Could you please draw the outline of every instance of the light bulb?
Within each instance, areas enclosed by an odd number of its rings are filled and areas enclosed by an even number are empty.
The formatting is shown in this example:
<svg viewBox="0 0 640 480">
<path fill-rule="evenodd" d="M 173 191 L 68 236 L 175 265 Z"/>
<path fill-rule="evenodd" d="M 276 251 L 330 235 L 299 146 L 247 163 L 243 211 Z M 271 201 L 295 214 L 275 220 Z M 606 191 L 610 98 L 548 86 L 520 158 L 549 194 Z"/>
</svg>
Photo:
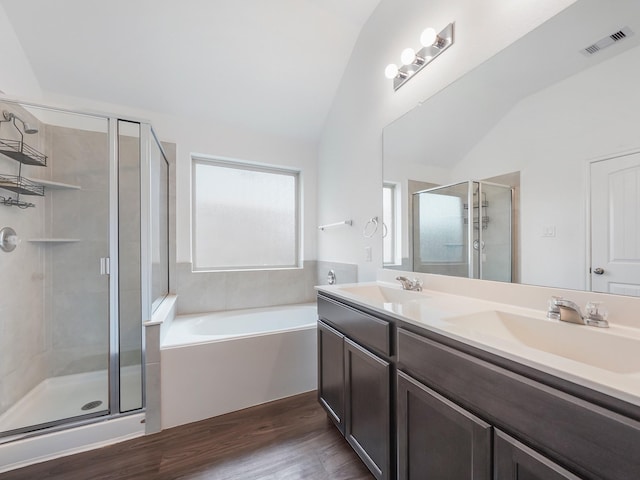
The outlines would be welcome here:
<svg viewBox="0 0 640 480">
<path fill-rule="evenodd" d="M 435 43 L 437 39 L 437 35 L 436 31 L 432 28 L 429 27 L 424 30 L 421 35 L 420 40 L 421 44 L 425 47 L 431 46 Z"/>
<path fill-rule="evenodd" d="M 389 64 L 385 69 L 385 74 L 386 78 L 391 79 L 395 78 L 398 74 L 398 67 L 394 64 Z"/>
<path fill-rule="evenodd" d="M 413 63 L 415 59 L 415 51 L 411 48 L 407 48 L 402 51 L 401 56 L 401 60 L 404 65 L 409 65 Z"/>
</svg>

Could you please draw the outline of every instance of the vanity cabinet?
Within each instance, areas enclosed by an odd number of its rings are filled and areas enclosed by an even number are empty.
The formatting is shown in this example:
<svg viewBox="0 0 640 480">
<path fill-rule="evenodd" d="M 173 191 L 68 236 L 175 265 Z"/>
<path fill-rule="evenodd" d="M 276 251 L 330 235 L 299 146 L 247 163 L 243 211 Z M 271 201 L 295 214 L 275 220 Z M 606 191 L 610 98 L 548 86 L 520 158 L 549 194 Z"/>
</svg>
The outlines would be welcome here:
<svg viewBox="0 0 640 480">
<path fill-rule="evenodd" d="M 387 322 L 328 298 L 318 297 L 319 320 L 318 325 L 318 400 L 349 443 L 376 478 L 382 480 L 394 478 L 392 467 L 392 453 L 393 437 L 391 428 L 392 396 L 392 365 L 389 357 L 391 350 L 391 325 Z"/>
<path fill-rule="evenodd" d="M 529 480 L 555 478 L 625 480 L 640 478 L 640 421 L 569 392 L 573 388 L 566 382 L 558 388 L 521 374 L 513 370 L 470 354 L 457 342 L 426 331 L 421 334 L 398 328 L 397 368 L 494 427 L 494 478 Z"/>
<path fill-rule="evenodd" d="M 402 372 L 397 373 L 397 399 L 398 471 L 398 480 L 414 480 L 428 478 L 466 480 L 491 480 L 492 428 L 489 424 Z"/>
<path fill-rule="evenodd" d="M 640 409 L 632 404 L 486 350 L 479 344 L 473 345 L 372 309 L 328 295 L 319 294 L 319 401 L 376 478 L 410 480 L 429 478 L 459 480 L 640 480 Z"/>
</svg>

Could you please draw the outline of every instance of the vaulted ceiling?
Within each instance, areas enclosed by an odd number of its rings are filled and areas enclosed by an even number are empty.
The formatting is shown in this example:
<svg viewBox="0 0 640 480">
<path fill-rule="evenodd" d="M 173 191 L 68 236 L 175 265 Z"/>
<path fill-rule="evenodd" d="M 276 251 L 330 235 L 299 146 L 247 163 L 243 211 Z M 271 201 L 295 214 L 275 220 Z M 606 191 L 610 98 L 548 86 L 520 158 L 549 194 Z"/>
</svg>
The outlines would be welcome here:
<svg viewBox="0 0 640 480">
<path fill-rule="evenodd" d="M 318 138 L 360 29 L 381 0 L 22 0 L 0 0 L 44 93 L 85 98 L 195 119 L 221 121 L 231 125 L 309 140 Z"/>
</svg>

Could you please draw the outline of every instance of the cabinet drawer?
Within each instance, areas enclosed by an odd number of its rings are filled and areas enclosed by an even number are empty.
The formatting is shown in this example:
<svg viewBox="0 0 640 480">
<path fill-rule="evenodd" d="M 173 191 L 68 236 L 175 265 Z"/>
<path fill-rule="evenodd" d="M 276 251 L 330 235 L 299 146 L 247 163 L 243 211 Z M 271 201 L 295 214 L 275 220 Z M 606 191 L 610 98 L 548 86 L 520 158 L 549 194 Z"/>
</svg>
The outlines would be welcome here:
<svg viewBox="0 0 640 480">
<path fill-rule="evenodd" d="M 540 452 L 587 479 L 627 480 L 640 477 L 640 422 L 631 419 L 459 351 L 403 329 L 398 329 L 398 368 L 409 373 L 447 397 L 525 442 Z"/>
<path fill-rule="evenodd" d="M 333 326 L 352 339 L 369 348 L 388 357 L 391 356 L 391 326 L 389 322 L 367 314 L 323 297 L 318 297 L 318 313 L 321 319 Z"/>
</svg>

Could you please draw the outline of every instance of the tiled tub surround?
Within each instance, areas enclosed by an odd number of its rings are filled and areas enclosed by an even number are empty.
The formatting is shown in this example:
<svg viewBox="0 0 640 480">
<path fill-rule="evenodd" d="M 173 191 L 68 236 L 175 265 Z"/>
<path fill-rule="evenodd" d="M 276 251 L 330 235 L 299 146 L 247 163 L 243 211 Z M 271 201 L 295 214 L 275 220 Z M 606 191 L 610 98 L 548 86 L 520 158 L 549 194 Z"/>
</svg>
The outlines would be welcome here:
<svg viewBox="0 0 640 480">
<path fill-rule="evenodd" d="M 305 261 L 303 268 L 297 269 L 238 271 L 212 272 L 193 272 L 190 263 L 177 263 L 177 278 L 178 314 L 185 314 L 210 312 L 310 302 L 315 299 L 316 261 Z"/>
<path fill-rule="evenodd" d="M 286 269 L 207 272 L 192 272 L 192 263 L 178 263 L 176 267 L 176 292 L 178 296 L 178 314 L 202 313 L 247 308 L 253 308 L 311 302 L 315 300 L 315 285 L 326 285 L 329 270 L 334 270 L 338 284 L 357 282 L 358 278 L 358 267 L 354 264 L 309 260 L 305 260 L 302 268 Z"/>
<path fill-rule="evenodd" d="M 161 416 L 162 409 L 161 398 L 161 362 L 160 347 L 163 339 L 167 334 L 176 316 L 176 309 L 177 299 L 176 295 L 169 294 L 153 313 L 151 321 L 144 323 L 145 347 L 145 381 L 146 411 L 145 434 L 157 433 L 162 429 Z"/>
<path fill-rule="evenodd" d="M 350 264 L 334 262 L 322 261 L 318 260 L 317 263 L 317 272 L 316 285 L 328 285 L 328 274 L 331 269 L 335 272 L 336 284 L 354 283 L 358 281 L 358 268 L 357 264 Z"/>
</svg>

